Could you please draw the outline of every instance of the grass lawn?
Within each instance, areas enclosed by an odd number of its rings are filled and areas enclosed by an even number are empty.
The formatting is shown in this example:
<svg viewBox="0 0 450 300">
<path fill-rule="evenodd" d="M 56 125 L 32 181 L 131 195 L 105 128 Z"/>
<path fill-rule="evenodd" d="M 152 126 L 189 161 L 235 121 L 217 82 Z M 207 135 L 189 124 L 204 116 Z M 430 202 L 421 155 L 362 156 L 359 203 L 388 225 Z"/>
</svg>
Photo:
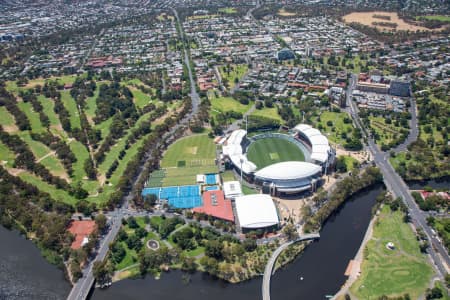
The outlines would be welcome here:
<svg viewBox="0 0 450 300">
<path fill-rule="evenodd" d="M 114 161 L 114 160 L 119 159 L 118 158 L 120 151 L 125 149 L 125 146 L 127 138 L 131 135 L 131 130 L 134 129 L 138 128 L 143 121 L 149 119 L 151 114 L 147 112 L 147 114 L 141 116 L 131 129 L 127 130 L 127 134 L 125 135 L 114 144 L 106 154 L 104 160 L 98 168 L 99 172 L 103 174 L 105 174 Z"/>
<path fill-rule="evenodd" d="M 22 172 L 19 176 L 21 179 L 37 187 L 41 191 L 49 193 L 53 199 L 73 205 L 78 202 L 78 200 L 71 196 L 65 191 L 60 189 L 56 189 L 53 185 L 50 185 L 34 175 L 28 172 Z"/>
<path fill-rule="evenodd" d="M 443 22 L 450 22 L 450 16 L 446 15 L 429 15 L 425 16 L 419 16 L 415 18 L 419 20 L 423 18 L 429 20 L 435 20 Z"/>
<path fill-rule="evenodd" d="M 133 87 L 129 87 L 129 88 L 133 95 L 133 100 L 137 108 L 142 108 L 148 104 L 152 101 L 151 97 L 147 94 L 143 93 L 142 91 L 138 89 Z"/>
<path fill-rule="evenodd" d="M 189 257 L 194 257 L 199 255 L 204 254 L 205 248 L 205 247 L 200 246 L 192 250 L 188 251 L 184 251 L 185 255 Z"/>
<path fill-rule="evenodd" d="M 238 112 L 243 114 L 248 111 L 251 107 L 252 103 L 247 104 L 249 105 L 244 105 L 239 102 L 231 97 L 217 97 L 213 96 L 211 97 L 210 98 L 212 115 L 216 115 L 220 112 L 224 113 L 229 111 L 233 111 Z"/>
<path fill-rule="evenodd" d="M 95 112 L 97 107 L 96 102 L 96 100 L 99 94 L 99 88 L 98 85 L 96 89 L 94 92 L 94 96 L 86 98 L 86 104 L 84 110 L 85 113 L 88 119 L 90 118 L 94 118 L 95 116 Z"/>
<path fill-rule="evenodd" d="M 28 144 L 30 149 L 33 153 L 36 159 L 40 159 L 52 151 L 45 145 L 40 142 L 33 140 L 30 135 L 28 131 L 23 131 L 18 134 L 21 138 L 24 141 Z M 48 169 L 53 175 L 58 176 L 62 176 L 67 174 L 62 164 L 59 160 L 55 155 L 50 155 L 39 162 Z"/>
<path fill-rule="evenodd" d="M 361 268 L 361 275 L 351 288 L 352 293 L 360 299 L 378 299 L 381 295 L 394 296 L 401 296 L 408 293 L 412 299 L 418 299 L 425 292 L 433 273 L 433 271 L 426 258 L 419 250 L 419 244 L 414 234 L 409 225 L 403 222 L 403 216 L 401 212 L 392 212 L 388 205 L 384 206 L 377 222 L 374 227 L 372 239 L 367 244 L 364 255 L 364 259 Z M 395 250 L 390 250 L 385 247 L 388 242 L 393 242 L 395 246 Z"/>
<path fill-rule="evenodd" d="M 26 115 L 30 122 L 31 128 L 33 133 L 41 133 L 47 130 L 46 129 L 46 128 L 42 126 L 42 124 L 39 117 L 39 113 L 35 112 L 30 102 L 27 103 L 23 102 L 18 102 L 18 106 Z"/>
<path fill-rule="evenodd" d="M 187 167 L 199 165 L 199 166 L 207 164 L 208 165 L 214 164 L 214 160 L 216 157 L 216 146 L 211 138 L 204 134 L 200 135 L 193 135 L 179 140 L 170 146 L 164 155 L 161 163 L 161 167 L 165 168 L 182 166 L 183 161 Z"/>
<path fill-rule="evenodd" d="M 126 252 L 126 254 L 125 256 L 119 264 L 116 264 L 115 268 L 116 270 L 120 270 L 125 268 L 136 263 L 137 261 L 137 254 L 135 250 L 130 250 L 127 246 L 125 242 L 120 242 L 124 248 Z"/>
<path fill-rule="evenodd" d="M 110 130 L 109 129 L 113 119 L 113 117 L 110 118 L 94 126 L 95 128 L 96 129 L 101 131 L 101 138 L 103 139 L 108 135 Z"/>
<path fill-rule="evenodd" d="M 12 167 L 14 162 L 15 156 L 15 155 L 6 145 L 1 142 L 0 143 L 0 164 L 4 165 L 4 163 L 5 163 L 7 167 Z"/>
<path fill-rule="evenodd" d="M 67 176 L 66 170 L 64 168 L 62 164 L 56 156 L 57 155 L 50 155 L 40 161 L 40 163 L 46 167 L 53 175 L 58 176 Z"/>
<path fill-rule="evenodd" d="M 348 124 L 344 123 L 344 118 L 349 117 L 347 113 L 341 112 L 337 112 L 323 111 L 320 116 L 320 122 L 317 122 L 316 125 L 318 128 L 321 124 L 321 131 L 327 136 L 329 140 L 337 144 L 343 145 L 346 141 L 342 138 L 341 134 L 345 133 L 350 136 L 353 129 L 352 123 Z M 332 125 L 328 127 L 327 123 L 331 120 Z"/>
<path fill-rule="evenodd" d="M 277 120 L 281 122 L 282 123 L 284 122 L 278 112 L 276 107 L 270 108 L 265 108 L 265 107 L 261 109 L 257 109 L 250 115 L 255 116 L 260 116 Z"/>
<path fill-rule="evenodd" d="M 89 153 L 85 146 L 81 143 L 79 141 L 73 140 L 69 145 L 70 148 L 74 154 L 76 156 L 77 160 L 72 166 L 74 172 L 73 173 L 73 177 L 77 180 L 82 180 L 86 175 L 85 171 L 84 170 L 84 164 L 85 160 L 89 157 Z"/>
<path fill-rule="evenodd" d="M 235 181 L 236 179 L 232 171 L 230 170 L 226 170 L 228 171 L 223 172 L 221 175 L 223 181 Z"/>
<path fill-rule="evenodd" d="M 377 142 L 377 144 L 388 144 L 393 141 L 396 137 L 400 136 L 400 127 L 396 127 L 393 123 L 391 124 L 386 124 L 385 122 L 385 118 L 381 117 L 379 117 L 369 116 L 370 123 L 370 127 L 378 134 L 380 138 Z"/>
<path fill-rule="evenodd" d="M 219 71 L 225 86 L 229 88 L 233 88 L 235 85 L 235 80 L 240 80 L 245 74 L 248 70 L 248 65 L 246 64 L 239 64 L 235 65 L 233 63 L 230 67 L 229 72 L 227 66 L 223 66 L 219 67 Z"/>
<path fill-rule="evenodd" d="M 14 118 L 4 106 L 0 106 L 0 125 L 5 126 L 11 126 L 15 125 L 15 120 Z"/>
<path fill-rule="evenodd" d="M 354 164 L 357 163 L 359 162 L 354 158 L 350 156 L 344 155 L 343 155 L 339 157 L 343 157 L 348 171 L 350 171 L 354 169 Z"/>
<path fill-rule="evenodd" d="M 70 95 L 70 91 L 61 91 L 61 100 L 68 111 L 70 116 L 71 127 L 74 128 L 81 128 L 79 115 L 76 102 L 75 101 Z"/>
<path fill-rule="evenodd" d="M 228 7 L 224 8 L 220 8 L 219 11 L 220 12 L 222 12 L 226 14 L 233 14 L 237 12 L 236 8 L 232 7 Z"/>
<path fill-rule="evenodd" d="M 51 152 L 51 150 L 45 145 L 40 142 L 33 140 L 30 135 L 28 131 L 23 131 L 18 134 L 22 140 L 26 142 L 29 146 L 31 151 L 32 151 L 36 158 L 37 159 L 38 159 Z"/>
<path fill-rule="evenodd" d="M 174 168 L 165 169 L 166 174 L 162 181 L 162 186 L 170 186 L 187 185 L 196 184 L 196 174 L 214 173 L 218 173 L 218 168 L 214 165 L 212 166 L 186 167 Z"/>
<path fill-rule="evenodd" d="M 280 138 L 267 138 L 265 139 L 258 140 L 250 145 L 247 155 L 249 160 L 256 164 L 256 166 L 260 169 L 272 164 L 285 161 L 304 161 L 305 158 L 303 153 L 295 144 Z"/>
<path fill-rule="evenodd" d="M 255 190 L 244 185 L 242 185 L 242 193 L 243 191 L 244 195 L 248 195 L 255 194 L 258 192 L 256 191 Z"/>
</svg>

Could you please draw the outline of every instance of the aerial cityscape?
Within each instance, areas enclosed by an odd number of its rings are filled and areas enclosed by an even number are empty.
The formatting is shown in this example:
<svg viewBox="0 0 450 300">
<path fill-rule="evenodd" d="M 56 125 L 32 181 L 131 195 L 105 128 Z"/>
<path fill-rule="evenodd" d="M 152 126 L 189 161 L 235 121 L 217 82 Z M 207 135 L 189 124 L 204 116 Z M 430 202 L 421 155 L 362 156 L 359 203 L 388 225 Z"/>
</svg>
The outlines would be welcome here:
<svg viewBox="0 0 450 300">
<path fill-rule="evenodd" d="M 181 299 L 249 300 L 298 299 L 373 300 L 450 299 L 450 2 L 446 0 L 302 0 L 131 0 L 0 0 L 0 239 L 0 299 Z"/>
</svg>

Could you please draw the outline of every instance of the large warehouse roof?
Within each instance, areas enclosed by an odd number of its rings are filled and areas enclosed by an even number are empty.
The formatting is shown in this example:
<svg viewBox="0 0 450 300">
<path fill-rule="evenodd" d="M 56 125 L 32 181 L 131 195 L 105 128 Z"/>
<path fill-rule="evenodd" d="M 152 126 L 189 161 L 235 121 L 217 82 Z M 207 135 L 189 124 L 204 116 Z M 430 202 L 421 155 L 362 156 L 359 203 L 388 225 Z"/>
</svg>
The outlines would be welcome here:
<svg viewBox="0 0 450 300">
<path fill-rule="evenodd" d="M 272 199 L 269 195 L 261 194 L 256 194 L 252 195 L 249 195 L 238 197 L 235 200 L 236 210 L 239 223 L 242 228 L 260 228 L 272 226 L 278 224 L 279 220 L 276 208 L 274 203 Z"/>
<path fill-rule="evenodd" d="M 320 172 L 321 171 L 321 167 L 312 163 L 295 161 L 288 161 L 286 162 L 282 162 L 270 165 L 262 169 L 255 173 L 255 176 L 261 178 L 267 178 L 273 180 L 291 180 L 304 178 L 312 176 Z"/>
</svg>

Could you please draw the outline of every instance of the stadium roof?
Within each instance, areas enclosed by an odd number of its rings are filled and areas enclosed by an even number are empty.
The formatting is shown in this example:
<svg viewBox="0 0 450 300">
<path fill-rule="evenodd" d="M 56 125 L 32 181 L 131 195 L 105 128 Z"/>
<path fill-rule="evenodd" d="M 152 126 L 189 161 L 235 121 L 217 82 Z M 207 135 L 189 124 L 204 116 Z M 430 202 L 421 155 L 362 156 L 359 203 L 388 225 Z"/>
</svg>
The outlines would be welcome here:
<svg viewBox="0 0 450 300">
<path fill-rule="evenodd" d="M 304 178 L 309 177 L 315 175 L 321 171 L 321 167 L 312 163 L 295 161 L 288 161 L 286 162 L 282 162 L 270 165 L 262 169 L 255 173 L 255 176 L 261 178 L 265 178 L 273 180 L 291 180 Z"/>
<path fill-rule="evenodd" d="M 223 154 L 228 156 L 234 165 L 240 168 L 242 167 L 243 172 L 248 173 L 254 172 L 257 168 L 255 164 L 247 159 L 247 157 L 243 154 L 243 150 L 241 145 L 242 139 L 246 136 L 247 132 L 244 130 L 241 129 L 233 131 L 227 140 L 227 144 L 223 148 Z"/>
<path fill-rule="evenodd" d="M 239 223 L 242 228 L 260 228 L 272 226 L 278 224 L 279 220 L 276 207 L 272 199 L 269 195 L 263 194 L 255 194 L 253 195 L 249 195 L 238 197 L 235 200 L 236 210 Z"/>
<path fill-rule="evenodd" d="M 309 125 L 305 124 L 298 124 L 295 129 L 303 134 L 310 141 L 312 148 L 311 155 L 311 159 L 318 161 L 322 163 L 328 161 L 330 148 L 328 140 L 319 130 L 314 128 Z"/>
</svg>

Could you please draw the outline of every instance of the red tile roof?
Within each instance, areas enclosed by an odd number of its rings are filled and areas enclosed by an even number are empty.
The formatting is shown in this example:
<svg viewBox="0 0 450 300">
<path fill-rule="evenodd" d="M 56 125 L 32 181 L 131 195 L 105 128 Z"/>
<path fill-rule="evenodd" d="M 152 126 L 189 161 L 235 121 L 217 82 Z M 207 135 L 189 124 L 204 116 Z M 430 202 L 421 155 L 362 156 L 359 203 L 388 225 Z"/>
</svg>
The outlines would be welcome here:
<svg viewBox="0 0 450 300">
<path fill-rule="evenodd" d="M 88 220 L 84 220 L 82 221 L 72 221 L 68 228 L 68 231 L 74 235 L 75 235 L 75 239 L 72 244 L 71 247 L 73 249 L 78 249 L 82 247 L 82 243 L 84 238 L 89 236 L 95 230 L 96 226 L 95 221 Z"/>
<path fill-rule="evenodd" d="M 203 206 L 199 207 L 193 209 L 194 212 L 207 214 L 217 218 L 229 221 L 234 222 L 234 217 L 232 208 L 231 201 L 225 199 L 223 191 L 219 190 L 214 191 L 207 191 L 203 193 Z"/>
</svg>

